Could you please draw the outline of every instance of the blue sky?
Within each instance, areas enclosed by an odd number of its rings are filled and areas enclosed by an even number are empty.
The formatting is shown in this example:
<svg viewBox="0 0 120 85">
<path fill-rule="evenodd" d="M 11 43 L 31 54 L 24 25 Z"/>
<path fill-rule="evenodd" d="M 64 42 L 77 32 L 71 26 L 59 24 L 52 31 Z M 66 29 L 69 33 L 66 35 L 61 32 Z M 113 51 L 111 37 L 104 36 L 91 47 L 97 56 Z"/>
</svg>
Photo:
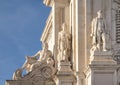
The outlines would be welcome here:
<svg viewBox="0 0 120 85">
<path fill-rule="evenodd" d="M 51 8 L 47 7 L 43 4 L 42 0 L 0 0 L 0 85 L 4 85 L 5 81 L 6 80 L 10 80 L 12 77 L 13 73 L 16 69 L 21 67 L 25 61 L 25 56 L 28 55 L 32 56 L 33 55 L 39 50 L 42 49 L 41 46 L 40 38 L 44 29 L 45 24 Z"/>
</svg>

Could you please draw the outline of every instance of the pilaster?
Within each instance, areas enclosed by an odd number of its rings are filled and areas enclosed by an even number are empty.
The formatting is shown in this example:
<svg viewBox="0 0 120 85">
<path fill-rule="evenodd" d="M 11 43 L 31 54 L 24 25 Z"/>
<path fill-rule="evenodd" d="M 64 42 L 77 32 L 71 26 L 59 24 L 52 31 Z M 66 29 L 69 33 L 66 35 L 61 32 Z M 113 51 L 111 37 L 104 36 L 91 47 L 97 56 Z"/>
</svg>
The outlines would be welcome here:
<svg viewBox="0 0 120 85">
<path fill-rule="evenodd" d="M 58 71 L 56 75 L 55 82 L 56 80 L 56 85 L 75 85 L 76 81 L 75 82 L 75 77 L 71 68 L 71 66 L 70 62 L 60 62 L 58 65 Z"/>
</svg>

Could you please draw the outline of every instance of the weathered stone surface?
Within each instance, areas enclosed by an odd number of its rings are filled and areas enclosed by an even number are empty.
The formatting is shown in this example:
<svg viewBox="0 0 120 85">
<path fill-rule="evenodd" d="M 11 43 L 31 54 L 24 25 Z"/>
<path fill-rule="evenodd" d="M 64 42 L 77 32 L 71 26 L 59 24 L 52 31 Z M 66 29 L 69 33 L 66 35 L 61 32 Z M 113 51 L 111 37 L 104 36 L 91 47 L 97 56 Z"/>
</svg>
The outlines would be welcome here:
<svg viewBox="0 0 120 85">
<path fill-rule="evenodd" d="M 14 74 L 15 74 L 13 80 L 8 81 L 7 80 L 6 85 L 26 85 L 79 85 L 120 85 L 120 65 L 119 67 L 120 58 L 119 60 L 120 52 L 119 54 L 120 48 L 120 31 L 119 33 L 120 23 L 120 0 L 43 0 L 44 4 L 48 6 L 52 7 L 52 9 L 49 17 L 46 23 L 45 29 L 42 36 L 41 41 L 43 42 L 47 42 L 50 50 L 50 52 L 43 52 L 43 54 L 50 54 L 49 58 L 45 57 L 45 61 L 44 61 L 40 63 L 37 59 L 33 59 L 34 57 L 26 58 L 32 62 L 33 63 L 28 63 L 27 65 L 23 66 L 28 72 L 28 74 L 24 76 L 21 75 L 21 70 L 22 72 L 23 68 L 18 69 Z M 67 23 L 66 24 L 67 31 L 63 33 L 62 27 L 61 27 L 63 23 Z M 92 35 L 91 32 L 91 28 L 95 28 L 92 33 Z M 32 66 L 36 68 L 37 69 L 31 69 Z M 92 40 L 90 37 L 90 33 L 92 36 Z M 65 36 L 70 34 L 70 37 Z M 36 60 L 39 64 L 36 65 Z M 58 38 L 62 36 L 60 35 L 64 36 L 62 38 Z M 68 44 L 68 40 L 70 40 L 69 44 Z M 38 54 L 42 54 L 39 51 Z M 101 9 L 102 13 L 99 11 Z M 92 27 L 91 26 L 91 22 L 92 24 L 93 22 Z M 51 58 L 51 54 L 52 52 L 52 56 Z M 58 40 L 61 39 L 61 41 Z M 94 41 L 94 43 L 91 42 Z M 97 14 L 98 11 L 98 16 Z M 99 27 L 98 25 L 99 22 Z M 99 28 L 99 33 L 98 31 Z M 94 35 L 97 34 L 96 36 Z"/>
</svg>

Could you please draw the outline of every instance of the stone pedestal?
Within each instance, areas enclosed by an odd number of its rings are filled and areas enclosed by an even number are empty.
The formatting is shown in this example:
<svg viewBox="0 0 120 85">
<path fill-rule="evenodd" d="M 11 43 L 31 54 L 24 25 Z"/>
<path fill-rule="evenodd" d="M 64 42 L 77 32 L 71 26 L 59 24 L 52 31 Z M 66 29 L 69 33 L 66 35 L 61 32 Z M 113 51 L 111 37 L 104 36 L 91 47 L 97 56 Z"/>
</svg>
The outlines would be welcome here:
<svg viewBox="0 0 120 85">
<path fill-rule="evenodd" d="M 6 85 L 55 85 L 54 81 L 49 80 L 45 81 L 41 81 L 39 78 L 38 80 L 30 81 L 31 80 L 26 81 L 20 80 L 7 80 L 5 84 Z"/>
<path fill-rule="evenodd" d="M 56 74 L 62 74 L 60 75 L 64 74 L 62 75 L 66 74 L 64 75 L 68 74 L 72 74 L 71 66 L 70 62 L 62 62 L 58 63 L 58 73 Z"/>
<path fill-rule="evenodd" d="M 112 53 L 110 51 L 106 52 L 96 52 L 98 51 L 94 52 L 92 56 L 91 57 L 89 66 L 87 70 L 86 71 L 86 85 L 117 85 L 117 67 L 118 69 L 116 61 L 114 61 L 112 57 Z"/>
<path fill-rule="evenodd" d="M 115 60 L 114 62 L 112 55 L 113 53 L 110 51 L 96 51 L 92 52 L 92 55 L 90 57 L 90 63 L 91 65 L 98 64 L 104 64 L 102 65 L 111 64 L 117 64 Z"/>
<path fill-rule="evenodd" d="M 75 81 L 74 76 L 72 75 L 57 75 L 56 81 L 56 85 L 74 85 Z"/>
<path fill-rule="evenodd" d="M 68 62 L 60 62 L 58 65 L 58 71 L 55 79 L 56 81 L 56 85 L 74 85 L 75 81 L 75 76 L 74 78 L 73 71 L 71 69 L 71 64 Z"/>
<path fill-rule="evenodd" d="M 5 84 L 6 85 L 35 85 L 31 82 L 33 81 L 27 81 L 15 80 L 7 80 Z M 42 82 L 41 81 L 41 83 L 42 83 Z"/>
</svg>

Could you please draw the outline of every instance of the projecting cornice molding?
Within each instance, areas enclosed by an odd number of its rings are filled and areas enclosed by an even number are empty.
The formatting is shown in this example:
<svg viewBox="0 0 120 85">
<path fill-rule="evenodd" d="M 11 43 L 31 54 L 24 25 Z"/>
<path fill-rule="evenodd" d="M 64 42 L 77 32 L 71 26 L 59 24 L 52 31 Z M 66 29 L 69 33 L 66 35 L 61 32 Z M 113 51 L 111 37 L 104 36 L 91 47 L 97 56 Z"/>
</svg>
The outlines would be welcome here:
<svg viewBox="0 0 120 85">
<path fill-rule="evenodd" d="M 51 8 L 53 4 L 56 3 L 60 6 L 67 6 L 69 4 L 70 0 L 43 0 L 43 3 L 47 6 L 51 6 Z"/>
</svg>

